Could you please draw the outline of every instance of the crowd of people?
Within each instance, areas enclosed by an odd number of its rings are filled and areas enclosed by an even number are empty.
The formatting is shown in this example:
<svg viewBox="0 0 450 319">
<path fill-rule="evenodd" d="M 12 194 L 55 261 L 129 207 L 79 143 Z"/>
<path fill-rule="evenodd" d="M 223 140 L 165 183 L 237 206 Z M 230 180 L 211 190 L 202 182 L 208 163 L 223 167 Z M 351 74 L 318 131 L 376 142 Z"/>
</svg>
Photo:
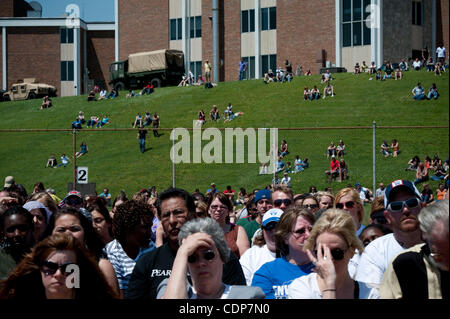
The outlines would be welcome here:
<svg viewBox="0 0 450 319">
<path fill-rule="evenodd" d="M 411 181 L 395 180 L 383 187 L 382 194 L 370 201 L 370 216 L 366 216 L 361 192 L 365 191 L 358 182 L 353 188 L 350 184 L 334 193 L 311 188 L 309 193 L 294 195 L 293 190 L 280 184 L 272 188 L 256 189 L 249 194 L 242 187 L 237 197 L 231 186 L 221 193 L 213 182 L 205 194 L 196 189 L 193 193 L 177 188 L 170 188 L 158 193 L 155 187 L 141 189 L 130 197 L 122 190 L 113 201 L 107 188 L 99 195 L 71 191 L 61 200 L 49 189 L 37 183 L 30 194 L 9 175 L 0 194 L 0 299 L 76 299 L 80 300 L 129 299 L 263 299 L 315 299 L 448 298 L 449 243 L 448 236 L 448 192 L 440 199 L 426 200 Z"/>
</svg>

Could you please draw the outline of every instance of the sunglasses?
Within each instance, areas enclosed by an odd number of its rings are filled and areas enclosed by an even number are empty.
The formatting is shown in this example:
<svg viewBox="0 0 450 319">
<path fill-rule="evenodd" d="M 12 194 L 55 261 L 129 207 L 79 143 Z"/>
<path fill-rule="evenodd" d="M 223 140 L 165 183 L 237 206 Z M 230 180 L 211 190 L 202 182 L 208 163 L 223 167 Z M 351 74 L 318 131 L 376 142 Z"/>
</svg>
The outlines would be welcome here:
<svg viewBox="0 0 450 319">
<path fill-rule="evenodd" d="M 410 208 L 414 208 L 418 207 L 420 203 L 419 199 L 415 198 L 411 198 L 405 201 L 399 201 L 391 202 L 387 207 L 388 210 L 394 213 L 400 213 L 406 205 L 406 207 Z"/>
<path fill-rule="evenodd" d="M 306 205 L 302 205 L 302 208 L 312 209 L 317 208 L 320 206 L 316 204 L 304 204 Z"/>
<path fill-rule="evenodd" d="M 215 257 L 216 255 L 214 251 L 212 250 L 206 250 L 208 251 L 201 252 L 203 259 L 207 261 L 212 261 Z M 195 254 L 193 254 L 188 257 L 188 262 L 192 264 L 193 263 L 197 262 L 198 258 L 199 259 L 197 255 Z"/>
<path fill-rule="evenodd" d="M 66 203 L 69 205 L 78 205 L 82 204 L 82 201 L 78 199 L 69 199 L 65 201 L 67 202 Z"/>
<path fill-rule="evenodd" d="M 59 264 L 52 262 L 48 261 L 44 261 L 41 268 L 43 273 L 47 276 L 52 275 L 56 273 L 58 269 L 60 269 L 62 274 L 64 275 L 68 275 L 72 273 L 72 272 L 67 270 L 67 267 L 71 265 L 77 265 L 74 263 L 67 263 L 59 265 Z"/>
<path fill-rule="evenodd" d="M 344 258 L 345 252 L 348 250 L 343 250 L 339 248 L 333 248 L 335 249 L 331 249 L 330 251 L 333 259 L 337 261 L 342 260 Z M 314 250 L 314 253 L 316 257 L 317 255 L 317 250 Z"/>
<path fill-rule="evenodd" d="M 228 207 L 223 205 L 214 205 L 210 206 L 210 209 L 213 210 L 220 210 L 218 209 L 224 210 L 228 209 Z"/>
<path fill-rule="evenodd" d="M 297 235 L 301 235 L 305 234 L 305 233 L 307 229 L 310 233 L 312 231 L 312 227 L 310 226 L 311 227 L 301 228 L 294 231 L 292 232 Z"/>
<path fill-rule="evenodd" d="M 29 230 L 29 226 L 25 224 L 21 224 L 23 225 L 15 225 L 7 228 L 6 231 L 8 233 L 14 233 L 17 229 L 20 232 L 25 232 Z"/>
<path fill-rule="evenodd" d="M 278 199 L 273 202 L 276 207 L 280 207 L 282 204 L 286 204 L 284 205 L 287 206 L 291 205 L 292 201 L 289 199 Z"/>
<path fill-rule="evenodd" d="M 356 205 L 356 202 L 354 201 L 347 201 L 349 202 L 342 203 L 338 203 L 336 204 L 336 208 L 341 209 L 343 209 L 345 205 L 345 208 L 347 208 L 351 209 L 352 208 Z"/>
</svg>

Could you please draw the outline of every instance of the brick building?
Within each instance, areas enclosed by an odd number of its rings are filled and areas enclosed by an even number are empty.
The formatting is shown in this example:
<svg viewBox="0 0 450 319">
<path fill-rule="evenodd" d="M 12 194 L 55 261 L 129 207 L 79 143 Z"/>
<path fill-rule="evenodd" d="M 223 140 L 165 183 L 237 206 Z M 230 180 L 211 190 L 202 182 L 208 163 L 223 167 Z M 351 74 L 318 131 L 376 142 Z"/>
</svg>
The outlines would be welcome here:
<svg viewBox="0 0 450 319">
<path fill-rule="evenodd" d="M 69 21 L 65 18 L 40 18 L 24 0 L 1 0 L 0 5 L 0 88 L 7 89 L 19 80 L 26 78 L 35 78 L 40 81 L 57 87 L 59 96 L 71 96 L 85 93 L 96 84 L 100 86 L 107 85 L 109 78 L 109 64 L 115 61 L 114 50 L 115 27 L 114 22 L 106 23 L 87 23 L 80 19 Z"/>
<path fill-rule="evenodd" d="M 270 68 L 274 70 L 288 59 L 295 69 L 301 64 L 303 71 L 310 69 L 314 73 L 327 66 L 340 66 L 352 70 L 355 63 L 375 61 L 376 65 L 381 65 L 386 59 L 397 63 L 402 58 L 416 58 L 426 46 L 430 52 L 435 52 L 436 47 L 443 44 L 448 49 L 448 1 L 438 0 L 271 0 L 219 0 L 218 14 L 219 34 L 218 56 L 219 80 L 223 81 L 236 80 L 238 76 L 237 68 L 241 56 L 249 63 L 247 78 L 260 78 Z M 126 59 L 129 53 L 165 48 L 182 49 L 185 53 L 189 66 L 196 75 L 200 74 L 203 61 L 213 59 L 212 36 L 212 0 L 151 0 L 147 1 L 131 0 L 116 0 L 118 32 L 117 47 L 119 59 Z"/>
<path fill-rule="evenodd" d="M 402 58 L 416 58 L 425 46 L 433 53 L 440 44 L 449 49 L 448 20 L 449 1 L 443 0 L 218 0 L 217 12 L 212 9 L 213 0 L 114 0 L 115 12 L 115 21 L 110 23 L 86 23 L 80 19 L 80 26 L 74 29 L 66 29 L 66 19 L 25 18 L 28 10 L 23 0 L 1 0 L 0 5 L 0 54 L 2 61 L 0 65 L 0 87 L 7 87 L 20 78 L 33 77 L 57 86 L 61 96 L 85 93 L 89 83 L 95 82 L 101 85 L 108 82 L 110 62 L 126 59 L 132 53 L 162 49 L 180 49 L 185 52 L 186 66 L 197 75 L 202 74 L 202 64 L 207 59 L 213 63 L 213 11 L 217 13 L 218 34 L 217 67 L 219 81 L 238 80 L 238 63 L 242 57 L 248 63 L 247 78 L 261 78 L 267 71 L 283 65 L 286 58 L 291 62 L 295 71 L 299 65 L 316 73 L 323 67 L 344 67 L 351 72 L 356 62 L 373 61 L 379 66 L 387 59 L 397 63 Z M 41 49 L 32 51 L 24 50 L 24 47 Z"/>
</svg>

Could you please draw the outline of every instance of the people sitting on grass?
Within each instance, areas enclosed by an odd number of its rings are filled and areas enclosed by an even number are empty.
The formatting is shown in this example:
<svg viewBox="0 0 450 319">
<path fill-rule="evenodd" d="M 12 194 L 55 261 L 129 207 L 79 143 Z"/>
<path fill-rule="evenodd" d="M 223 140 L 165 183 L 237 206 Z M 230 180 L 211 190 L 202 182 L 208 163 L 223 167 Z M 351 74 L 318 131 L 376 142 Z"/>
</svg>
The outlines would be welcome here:
<svg viewBox="0 0 450 319">
<path fill-rule="evenodd" d="M 416 100 L 424 100 L 426 98 L 425 95 L 425 91 L 420 82 L 418 82 L 416 87 L 414 87 L 412 91 L 413 97 Z"/>
<path fill-rule="evenodd" d="M 273 79 L 269 77 L 269 75 L 270 74 L 266 73 L 264 75 L 264 80 L 263 80 L 265 84 L 267 84 L 274 81 L 273 80 Z"/>
<path fill-rule="evenodd" d="M 325 172 L 326 178 L 326 182 L 331 182 L 331 180 L 335 180 L 339 175 L 339 162 L 336 158 L 335 155 L 332 155 L 331 158 L 330 166 L 330 170 L 326 170 Z"/>
<path fill-rule="evenodd" d="M 380 68 L 378 68 L 376 72 L 375 79 L 377 80 L 384 81 L 384 78 L 382 77 L 382 73 Z"/>
<path fill-rule="evenodd" d="M 107 115 L 104 115 L 101 121 L 98 121 L 96 125 L 96 128 L 100 128 L 104 126 L 105 125 L 110 123 L 109 119 Z"/>
<path fill-rule="evenodd" d="M 308 168 L 309 164 L 308 163 L 308 159 L 306 158 L 302 161 L 299 156 L 300 155 L 296 155 L 296 158 L 294 162 L 294 168 L 293 173 L 301 172 L 307 168 Z"/>
<path fill-rule="evenodd" d="M 343 158 L 341 158 L 339 162 L 339 180 L 340 182 L 346 179 L 348 179 L 348 168 L 347 164 Z"/>
<path fill-rule="evenodd" d="M 325 83 L 330 80 L 332 80 L 332 76 L 328 68 L 326 71 L 327 72 L 322 73 L 321 79 L 321 83 Z"/>
<path fill-rule="evenodd" d="M 146 95 L 144 94 L 150 95 L 152 92 L 153 94 L 154 88 L 153 84 L 148 83 L 143 89 L 141 92 L 141 95 Z"/>
<path fill-rule="evenodd" d="M 287 173 L 293 173 L 293 168 L 290 161 L 287 161 L 286 164 L 284 171 Z"/>
<path fill-rule="evenodd" d="M 330 81 L 327 81 L 327 83 L 324 89 L 323 98 L 324 99 L 325 99 L 327 95 L 331 95 L 331 97 L 334 97 L 335 93 L 334 91 L 334 87 L 331 85 Z"/>
<path fill-rule="evenodd" d="M 244 112 L 238 112 L 231 114 L 229 118 L 224 120 L 224 122 L 232 121 L 233 120 L 239 116 L 244 115 Z"/>
<path fill-rule="evenodd" d="M 377 69 L 375 64 L 376 63 L 372 61 L 370 66 L 368 68 L 368 73 L 371 74 L 375 74 Z"/>
<path fill-rule="evenodd" d="M 152 122 L 152 115 L 150 111 L 149 113 L 148 109 L 146 112 L 145 110 L 144 121 L 143 126 L 145 127 L 150 125 Z"/>
<path fill-rule="evenodd" d="M 312 74 L 311 70 L 309 68 L 305 73 L 304 75 L 307 76 L 311 76 Z"/>
<path fill-rule="evenodd" d="M 279 156 L 277 161 L 276 164 L 276 173 L 278 173 L 284 171 L 286 165 L 285 164 L 282 160 L 282 158 L 283 157 Z"/>
<path fill-rule="evenodd" d="M 292 187 L 291 182 L 291 177 L 289 177 L 287 172 L 284 172 L 283 177 L 281 180 L 280 184 L 283 186 L 288 186 L 286 187 L 290 188 Z"/>
<path fill-rule="evenodd" d="M 77 158 L 81 157 L 82 156 L 88 152 L 88 148 L 86 142 L 84 141 L 83 140 L 80 146 L 80 151 L 76 152 L 76 154 L 75 154 Z"/>
<path fill-rule="evenodd" d="M 416 171 L 418 166 L 420 162 L 420 160 L 418 156 L 416 155 L 408 161 L 408 167 L 404 169 L 406 170 L 404 171 Z"/>
<path fill-rule="evenodd" d="M 426 63 L 426 68 L 427 72 L 433 72 L 434 70 L 434 66 L 435 68 L 434 63 L 432 57 L 429 57 Z"/>
<path fill-rule="evenodd" d="M 91 116 L 89 120 L 87 122 L 86 126 L 87 128 L 92 127 L 94 127 L 97 123 L 99 120 L 98 116 L 94 116 L 96 115 L 92 116 Z"/>
<path fill-rule="evenodd" d="M 435 100 L 437 99 L 439 95 L 437 87 L 435 83 L 434 82 L 430 88 L 429 88 L 427 96 L 427 99 L 430 100 L 434 98 Z"/>
<path fill-rule="evenodd" d="M 280 147 L 279 154 L 280 152 L 280 157 L 282 158 L 286 156 L 288 154 L 289 154 L 288 148 L 288 144 L 287 144 L 286 140 L 283 139 L 281 144 Z"/>
<path fill-rule="evenodd" d="M 106 99 L 107 95 L 107 92 L 105 88 L 101 88 L 103 89 L 99 92 L 99 96 L 98 100 Z"/>
<path fill-rule="evenodd" d="M 404 58 L 402 58 L 400 64 L 399 62 L 399 66 L 398 66 L 400 70 L 401 71 L 403 72 L 408 71 L 409 67 L 407 62 L 406 62 Z"/>
<path fill-rule="evenodd" d="M 92 101 L 96 101 L 96 95 L 94 91 L 93 90 L 91 91 L 90 92 L 87 99 L 88 102 Z"/>
<path fill-rule="evenodd" d="M 127 95 L 126 94 L 126 98 L 130 98 L 140 95 L 139 93 L 137 94 L 133 91 L 135 90 L 130 89 Z"/>
<path fill-rule="evenodd" d="M 419 71 L 421 69 L 422 65 L 421 60 L 420 62 L 419 58 L 416 58 L 412 65 L 413 69 L 417 71 Z"/>
<path fill-rule="evenodd" d="M 400 152 L 399 145 L 398 141 L 395 139 L 393 139 L 391 144 L 392 154 L 393 157 L 397 157 Z"/>
<path fill-rule="evenodd" d="M 63 166 L 66 167 L 70 160 L 69 159 L 66 155 L 67 154 L 62 154 L 61 157 L 61 163 L 56 166 L 57 167 Z"/>
<path fill-rule="evenodd" d="M 354 74 L 359 74 L 361 71 L 360 66 L 358 62 L 357 61 L 354 67 Z"/>
<path fill-rule="evenodd" d="M 198 113 L 198 115 L 197 126 L 202 127 L 206 122 L 206 116 L 203 110 L 200 110 Z"/>
<path fill-rule="evenodd" d="M 56 154 L 51 154 L 51 156 L 49 158 L 45 167 L 47 168 L 48 167 L 56 167 L 57 165 L 57 161 L 55 155 Z"/>
<path fill-rule="evenodd" d="M 110 92 L 106 97 L 106 99 L 113 99 L 119 96 L 118 91 L 114 88 L 112 88 Z"/>
<path fill-rule="evenodd" d="M 77 118 L 72 122 L 72 129 L 82 129 L 82 125 L 80 120 L 81 119 Z"/>
<path fill-rule="evenodd" d="M 390 62 L 388 60 L 387 63 L 385 65 L 385 70 L 384 70 L 385 72 L 383 78 L 384 80 L 389 79 L 393 78 L 392 77 L 392 74 L 394 71 Z"/>
<path fill-rule="evenodd" d="M 395 80 L 399 80 L 403 79 L 403 71 L 399 68 L 398 67 L 395 71 Z"/>
<path fill-rule="evenodd" d="M 341 139 L 338 144 L 336 148 L 336 156 L 339 157 L 343 157 L 345 154 L 345 145 L 342 139 Z"/>
<path fill-rule="evenodd" d="M 224 112 L 224 118 L 226 119 L 228 118 L 233 114 L 232 105 L 231 103 L 228 103 L 226 110 Z"/>
<path fill-rule="evenodd" d="M 183 73 L 182 78 L 179 84 L 178 83 L 178 87 L 184 87 L 188 85 L 188 79 L 186 75 L 184 74 Z"/>
<path fill-rule="evenodd" d="M 78 119 L 79 119 L 81 124 L 85 124 L 86 120 L 85 122 L 85 117 L 83 112 L 81 111 L 79 111 L 78 115 Z"/>
<path fill-rule="evenodd" d="M 218 121 L 220 118 L 219 111 L 216 105 L 213 105 L 213 107 L 210 112 L 210 119 L 211 123 L 213 121 Z"/>
<path fill-rule="evenodd" d="M 391 155 L 393 153 L 390 151 L 390 147 L 386 140 L 384 140 L 381 146 L 381 152 L 384 157 L 387 157 Z"/>
<path fill-rule="evenodd" d="M 372 202 L 373 198 L 373 193 L 368 188 L 364 187 L 358 182 L 356 182 L 355 185 L 355 190 L 358 194 L 363 204 Z"/>
<path fill-rule="evenodd" d="M 335 157 L 337 153 L 336 147 L 333 141 L 332 141 L 328 147 L 327 150 L 327 158 L 329 158 L 329 157 L 334 155 Z"/>
<path fill-rule="evenodd" d="M 320 97 L 320 91 L 315 84 L 312 90 L 311 88 L 309 99 L 310 97 L 310 100 L 318 100 Z"/>
<path fill-rule="evenodd" d="M 41 106 L 41 110 L 42 109 L 48 108 L 52 106 L 52 100 L 48 97 L 50 96 L 45 96 L 43 99 Z"/>
<path fill-rule="evenodd" d="M 442 65 L 441 62 L 437 62 L 434 69 L 435 75 L 435 76 L 439 76 L 437 75 L 441 76 L 442 74 L 442 70 L 445 70 Z"/>
<path fill-rule="evenodd" d="M 133 128 L 140 127 L 142 124 L 143 126 L 143 122 L 142 115 L 139 113 L 141 112 L 138 112 L 135 118 L 135 120 L 132 126 Z"/>
<path fill-rule="evenodd" d="M 306 100 L 310 99 L 311 92 L 307 86 L 304 87 L 303 96 L 304 100 Z"/>
<path fill-rule="evenodd" d="M 360 67 L 360 71 L 363 73 L 367 72 L 368 71 L 368 67 L 365 61 L 363 61 Z"/>
<path fill-rule="evenodd" d="M 429 171 L 427 167 L 426 168 L 423 162 L 420 162 L 416 171 L 416 178 L 413 183 L 416 185 L 418 184 L 429 180 Z"/>
</svg>

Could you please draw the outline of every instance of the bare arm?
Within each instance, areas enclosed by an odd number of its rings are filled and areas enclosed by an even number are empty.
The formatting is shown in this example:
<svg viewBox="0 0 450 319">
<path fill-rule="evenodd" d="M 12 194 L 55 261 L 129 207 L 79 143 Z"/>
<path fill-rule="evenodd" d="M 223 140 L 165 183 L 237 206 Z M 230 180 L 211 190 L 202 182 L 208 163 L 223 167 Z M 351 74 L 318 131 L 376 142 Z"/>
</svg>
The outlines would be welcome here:
<svg viewBox="0 0 450 319">
<path fill-rule="evenodd" d="M 239 253 L 241 257 L 245 252 L 246 250 L 250 248 L 250 243 L 247 235 L 245 229 L 241 226 L 237 226 L 238 228 L 238 233 L 236 243 L 239 249 Z"/>
<path fill-rule="evenodd" d="M 112 265 L 107 259 L 101 258 L 99 261 L 99 267 L 102 272 L 104 275 L 106 280 L 109 285 L 117 295 L 123 297 L 123 293 L 120 292 L 119 287 L 118 281 L 116 275 L 116 274 Z"/>
</svg>

